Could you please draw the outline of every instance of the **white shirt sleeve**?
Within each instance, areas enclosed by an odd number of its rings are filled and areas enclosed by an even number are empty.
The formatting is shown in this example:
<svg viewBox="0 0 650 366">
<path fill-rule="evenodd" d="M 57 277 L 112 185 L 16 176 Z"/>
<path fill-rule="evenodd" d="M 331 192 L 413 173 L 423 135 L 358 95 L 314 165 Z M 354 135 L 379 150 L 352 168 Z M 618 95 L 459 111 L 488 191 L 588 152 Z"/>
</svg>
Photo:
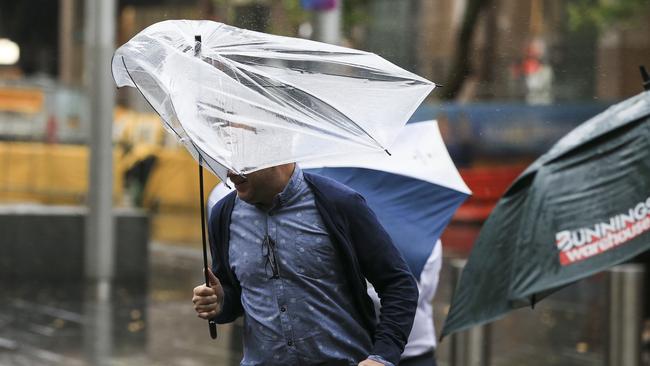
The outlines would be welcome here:
<svg viewBox="0 0 650 366">
<path fill-rule="evenodd" d="M 413 326 L 404 351 L 401 357 L 411 357 L 420 355 L 436 347 L 436 342 L 435 329 L 433 321 L 433 314 L 432 301 L 438 286 L 440 271 L 442 264 L 442 243 L 438 240 L 429 256 L 418 281 L 419 298 Z M 380 302 L 377 294 L 369 283 L 368 286 L 368 293 L 375 305 L 376 314 L 379 314 L 380 306 Z"/>
<path fill-rule="evenodd" d="M 419 279 L 418 278 L 420 292 L 419 303 L 424 301 L 429 303 L 432 301 L 437 289 L 439 280 L 440 271 L 442 264 L 442 245 L 439 239 L 434 246 L 432 252 L 424 266 Z"/>
</svg>

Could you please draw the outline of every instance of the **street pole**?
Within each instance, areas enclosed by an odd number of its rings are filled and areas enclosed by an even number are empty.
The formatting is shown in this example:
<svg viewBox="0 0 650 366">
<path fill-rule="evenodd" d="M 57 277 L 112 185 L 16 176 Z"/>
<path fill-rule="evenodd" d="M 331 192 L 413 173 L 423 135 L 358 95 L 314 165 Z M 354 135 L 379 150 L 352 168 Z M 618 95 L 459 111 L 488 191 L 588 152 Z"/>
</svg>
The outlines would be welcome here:
<svg viewBox="0 0 650 366">
<path fill-rule="evenodd" d="M 606 365 L 613 366 L 637 366 L 641 364 L 641 326 L 643 322 L 643 292 L 644 266 L 639 264 L 624 264 L 613 267 L 609 271 L 610 276 L 609 283 L 609 345 Z"/>
<path fill-rule="evenodd" d="M 343 0 L 336 0 L 334 9 L 317 11 L 316 10 L 315 15 L 314 39 L 318 41 L 336 45 L 341 44 L 342 12 L 342 4 Z"/>
<path fill-rule="evenodd" d="M 114 250 L 112 205 L 113 173 L 112 129 L 115 98 L 115 87 L 111 73 L 111 58 L 114 51 L 116 20 L 116 0 L 85 0 L 85 87 L 89 105 L 87 116 L 90 129 L 89 143 L 90 157 L 89 155 L 88 213 L 86 220 L 85 261 L 85 273 L 86 279 L 100 284 L 98 293 L 100 297 L 108 294 L 108 288 L 113 277 Z"/>
<path fill-rule="evenodd" d="M 73 57 L 73 36 L 75 0 L 60 0 L 59 3 L 59 79 L 64 85 L 69 86 L 72 82 L 72 74 L 74 70 Z"/>
<path fill-rule="evenodd" d="M 490 323 L 479 326 L 475 326 L 467 330 L 453 334 L 450 338 L 451 347 L 450 358 L 450 366 L 490 366 L 491 330 Z M 452 288 L 456 288 L 463 270 L 466 264 L 467 260 L 463 259 L 453 259 L 450 264 L 452 269 L 451 282 L 452 280 Z"/>
</svg>

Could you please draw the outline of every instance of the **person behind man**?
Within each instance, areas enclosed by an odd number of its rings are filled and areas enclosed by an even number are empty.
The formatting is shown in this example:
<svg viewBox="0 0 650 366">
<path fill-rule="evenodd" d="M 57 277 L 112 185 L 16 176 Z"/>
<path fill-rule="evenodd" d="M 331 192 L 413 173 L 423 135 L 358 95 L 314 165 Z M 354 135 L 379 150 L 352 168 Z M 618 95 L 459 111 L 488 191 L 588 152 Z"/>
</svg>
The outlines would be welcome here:
<svg viewBox="0 0 650 366">
<path fill-rule="evenodd" d="M 436 340 L 435 329 L 433 319 L 433 312 L 432 301 L 437 289 L 442 262 L 442 245 L 439 239 L 435 244 L 432 251 L 423 268 L 418 280 L 419 297 L 417 310 L 415 315 L 413 327 L 409 335 L 407 344 L 401 356 L 400 366 L 436 366 L 435 352 L 436 346 Z M 369 287 L 368 292 L 372 299 L 376 308 L 380 308 L 380 300 L 373 288 Z"/>
<path fill-rule="evenodd" d="M 342 184 L 321 176 L 304 172 L 294 163 L 259 170 L 244 177 L 228 174 L 236 190 L 222 199 L 212 208 L 209 221 L 209 234 L 212 256 L 211 286 L 200 285 L 194 288 L 193 304 L 199 317 L 226 324 L 244 315 L 244 352 L 241 365 L 392 365 L 398 363 L 412 325 L 418 297 L 417 284 L 401 255 L 361 196 Z M 373 285 L 382 301 L 378 321 L 372 301 L 367 294 L 366 279 Z"/>
</svg>

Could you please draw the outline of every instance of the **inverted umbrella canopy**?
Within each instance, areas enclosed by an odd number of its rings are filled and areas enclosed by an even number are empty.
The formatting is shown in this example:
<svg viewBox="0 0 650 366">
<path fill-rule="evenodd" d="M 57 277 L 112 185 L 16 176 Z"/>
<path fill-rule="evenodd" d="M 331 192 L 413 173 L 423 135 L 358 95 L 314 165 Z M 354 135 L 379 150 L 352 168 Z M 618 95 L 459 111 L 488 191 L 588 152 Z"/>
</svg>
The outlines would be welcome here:
<svg viewBox="0 0 650 366">
<path fill-rule="evenodd" d="M 566 285 L 629 259 L 650 248 L 650 92 L 645 92 L 612 107 L 579 126 L 559 141 L 551 150 L 536 161 L 514 182 L 501 199 L 484 225 L 474 246 L 453 297 L 451 307 L 442 332 L 442 336 L 499 318 L 512 309 L 531 304 Z"/>
<path fill-rule="evenodd" d="M 433 83 L 398 67 L 372 53 L 301 39 L 277 36 L 245 30 L 210 21 L 171 20 L 157 23 L 145 29 L 116 51 L 112 63 L 113 75 L 117 85 L 137 88 L 161 116 L 167 128 L 178 137 L 192 155 L 223 180 L 228 170 L 243 174 L 267 167 L 309 158 L 387 149 L 416 108 L 434 87 Z"/>
<path fill-rule="evenodd" d="M 435 244 L 457 209 L 471 193 L 458 172 L 445 147 L 436 120 L 407 124 L 400 134 L 392 149 L 392 156 L 380 153 L 370 153 L 301 162 L 301 168 L 335 179 L 362 194 L 381 222 L 406 260 L 414 276 L 418 278 Z"/>
</svg>

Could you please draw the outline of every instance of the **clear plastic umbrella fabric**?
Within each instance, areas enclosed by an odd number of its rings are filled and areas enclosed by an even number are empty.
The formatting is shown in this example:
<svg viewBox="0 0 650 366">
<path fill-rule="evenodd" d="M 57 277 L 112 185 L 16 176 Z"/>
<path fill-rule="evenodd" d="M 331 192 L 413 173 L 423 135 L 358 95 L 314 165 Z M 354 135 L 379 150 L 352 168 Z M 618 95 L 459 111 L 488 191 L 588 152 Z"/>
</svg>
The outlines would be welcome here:
<svg viewBox="0 0 650 366">
<path fill-rule="evenodd" d="M 154 24 L 142 31 L 115 52 L 112 62 L 113 76 L 118 87 L 128 86 L 137 88 L 162 118 L 166 126 L 204 166 L 224 180 L 227 170 L 244 174 L 275 165 L 335 155 L 389 149 L 392 142 L 413 112 L 436 85 L 431 82 L 400 68 L 372 53 L 301 39 L 277 36 L 245 30 L 211 21 L 170 20 Z"/>
</svg>

